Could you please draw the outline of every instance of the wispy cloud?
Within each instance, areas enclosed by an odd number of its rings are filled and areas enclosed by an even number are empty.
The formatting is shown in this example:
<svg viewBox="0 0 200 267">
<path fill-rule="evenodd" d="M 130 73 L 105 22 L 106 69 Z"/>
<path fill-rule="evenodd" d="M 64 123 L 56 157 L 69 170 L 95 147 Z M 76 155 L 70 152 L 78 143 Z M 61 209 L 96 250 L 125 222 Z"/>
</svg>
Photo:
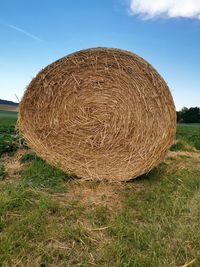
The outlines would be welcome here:
<svg viewBox="0 0 200 267">
<path fill-rule="evenodd" d="M 130 10 L 132 14 L 137 14 L 142 15 L 142 17 L 146 19 L 150 19 L 156 17 L 175 18 L 179 17 L 186 18 L 193 18 L 200 19 L 200 0 L 155 0 L 157 1 L 149 0 L 130 0 Z"/>
<path fill-rule="evenodd" d="M 7 24 L 8 28 L 9 26 L 10 28 L 15 30 L 21 33 L 22 33 L 27 36 L 33 39 L 42 42 L 40 41 L 44 41 L 43 40 L 36 36 L 20 28 L 10 24 Z"/>
</svg>

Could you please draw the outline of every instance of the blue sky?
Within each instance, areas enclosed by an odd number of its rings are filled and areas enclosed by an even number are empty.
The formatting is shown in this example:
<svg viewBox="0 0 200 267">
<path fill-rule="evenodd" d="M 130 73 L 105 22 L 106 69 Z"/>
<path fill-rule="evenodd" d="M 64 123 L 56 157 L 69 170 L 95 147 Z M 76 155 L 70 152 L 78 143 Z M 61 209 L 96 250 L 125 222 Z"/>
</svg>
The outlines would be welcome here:
<svg viewBox="0 0 200 267">
<path fill-rule="evenodd" d="M 178 110 L 184 106 L 200 106 L 200 5 L 199 0 L 179 0 L 183 4 L 179 6 L 172 0 L 159 0 L 155 1 L 145 0 L 46 0 L 0 0 L 0 99 L 16 100 L 15 93 L 20 99 L 27 85 L 40 69 L 60 58 L 74 51 L 97 46 L 120 48 L 134 52 L 150 62 L 162 75 L 170 87 L 176 106 Z"/>
</svg>

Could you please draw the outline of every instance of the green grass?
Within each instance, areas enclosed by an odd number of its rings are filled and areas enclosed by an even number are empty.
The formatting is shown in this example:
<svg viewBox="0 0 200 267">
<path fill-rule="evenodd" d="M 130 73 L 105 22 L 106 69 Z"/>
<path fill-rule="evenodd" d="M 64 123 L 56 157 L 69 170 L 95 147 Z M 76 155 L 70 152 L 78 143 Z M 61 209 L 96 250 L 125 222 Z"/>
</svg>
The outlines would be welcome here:
<svg viewBox="0 0 200 267">
<path fill-rule="evenodd" d="M 4 126 L 9 126 L 14 124 L 15 125 L 17 118 L 17 114 L 18 114 L 17 112 L 9 111 L 1 111 L 0 109 L 0 116 L 1 122 L 1 126 L 4 125 L 2 126 L 6 125 Z"/>
<path fill-rule="evenodd" d="M 11 155 L 17 150 L 18 146 L 18 142 L 15 131 L 15 127 L 17 119 L 17 112 L 8 111 L 4 111 L 0 110 L 0 157 L 3 153 L 7 153 Z"/>
<path fill-rule="evenodd" d="M 0 109 L 0 134 L 10 133 L 14 133 L 15 126 L 17 119 L 17 114 L 18 114 L 17 112 L 7 111 L 1 111 Z"/>
<path fill-rule="evenodd" d="M 187 142 L 195 147 L 200 150 L 200 124 L 178 124 L 177 127 L 177 139 L 179 139 L 187 141 Z"/>
<path fill-rule="evenodd" d="M 28 164 L 24 171 L 22 173 L 21 178 L 22 176 L 23 185 L 25 185 L 28 187 L 37 188 L 49 191 L 49 192 L 53 191 L 54 192 L 65 192 L 65 188 L 63 186 L 63 182 L 64 180 L 68 180 L 70 177 L 66 174 L 59 170 L 47 164 L 42 160 L 38 158 L 31 162 L 31 164 Z"/>
<path fill-rule="evenodd" d="M 184 151 L 191 152 L 195 151 L 196 147 L 195 149 L 194 145 L 188 143 L 187 141 L 183 140 L 178 140 L 171 146 L 170 150 L 173 151 Z"/>
<path fill-rule="evenodd" d="M 30 162 L 34 160 L 39 159 L 35 153 L 31 152 L 26 152 L 28 153 L 23 154 L 20 159 L 21 164 L 22 163 L 25 163 Z"/>
<path fill-rule="evenodd" d="M 7 134 L 2 134 L 4 135 L 0 135 L 0 156 L 5 153 L 7 153 L 9 155 L 13 155 L 16 151 L 18 148 L 18 141 L 17 137 Z"/>
<path fill-rule="evenodd" d="M 5 177 L 5 168 L 3 164 L 0 164 L 0 181 L 4 179 Z"/>
<path fill-rule="evenodd" d="M 12 178 L 7 172 L 7 161 L 0 158 L 0 266 L 4 267 L 11 266 L 38 266 L 42 267 L 55 266 L 66 266 L 139 267 L 177 267 L 196 259 L 191 267 L 200 267 L 200 211 L 199 207 L 200 197 L 200 153 L 180 154 L 170 156 L 162 163 L 148 174 L 129 182 L 120 184 L 100 182 L 82 182 L 67 175 L 61 171 L 47 164 L 30 151 L 25 151 L 23 156 L 18 159 L 23 166 L 18 175 Z M 178 125 L 177 136 L 181 139 L 172 150 L 188 150 L 189 144 L 198 146 L 199 135 L 199 125 L 192 126 Z M 8 128 L 15 122 L 6 118 Z M 13 165 L 17 159 L 9 156 L 9 163 L 13 158 Z"/>
</svg>

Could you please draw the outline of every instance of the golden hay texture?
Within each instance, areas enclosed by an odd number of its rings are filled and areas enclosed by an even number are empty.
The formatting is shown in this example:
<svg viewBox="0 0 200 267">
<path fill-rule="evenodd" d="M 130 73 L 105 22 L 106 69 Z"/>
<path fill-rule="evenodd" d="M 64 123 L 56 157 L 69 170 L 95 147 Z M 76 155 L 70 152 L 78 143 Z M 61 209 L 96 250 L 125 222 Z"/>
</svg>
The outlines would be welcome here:
<svg viewBox="0 0 200 267">
<path fill-rule="evenodd" d="M 27 142 L 28 146 L 49 163 L 57 166 L 63 170 L 84 179 L 123 181 L 139 176 L 149 171 L 163 159 L 174 139 L 176 126 L 176 115 L 173 100 L 166 83 L 151 65 L 137 55 L 122 50 L 109 48 L 93 48 L 71 54 L 49 65 L 44 69 L 32 80 L 25 93 L 20 105 L 18 127 Z"/>
</svg>

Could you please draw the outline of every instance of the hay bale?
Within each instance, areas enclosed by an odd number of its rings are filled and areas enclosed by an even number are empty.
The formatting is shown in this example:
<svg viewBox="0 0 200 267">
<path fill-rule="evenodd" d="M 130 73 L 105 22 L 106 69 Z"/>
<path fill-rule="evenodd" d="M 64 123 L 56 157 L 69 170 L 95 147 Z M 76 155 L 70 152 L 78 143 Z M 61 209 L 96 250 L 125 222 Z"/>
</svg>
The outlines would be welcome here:
<svg viewBox="0 0 200 267">
<path fill-rule="evenodd" d="M 73 53 L 51 64 L 44 69 L 32 80 L 25 93 L 20 105 L 18 126 L 29 147 L 49 163 L 57 166 L 63 170 L 76 175 L 84 179 L 104 179 L 118 181 L 127 180 L 141 175 L 149 171 L 161 161 L 174 140 L 176 125 L 176 115 L 173 100 L 166 83 L 151 65 L 138 56 L 129 52 L 117 49 L 105 48 L 94 48 Z"/>
</svg>

